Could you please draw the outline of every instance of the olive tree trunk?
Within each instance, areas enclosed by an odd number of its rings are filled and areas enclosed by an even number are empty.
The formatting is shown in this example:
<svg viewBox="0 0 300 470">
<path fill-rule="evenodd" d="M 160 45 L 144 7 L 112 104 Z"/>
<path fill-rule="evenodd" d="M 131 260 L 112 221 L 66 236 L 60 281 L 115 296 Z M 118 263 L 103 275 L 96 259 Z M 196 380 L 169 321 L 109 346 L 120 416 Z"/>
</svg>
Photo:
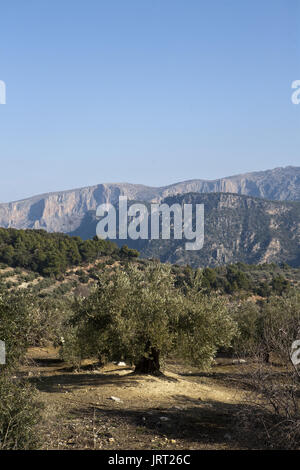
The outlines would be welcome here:
<svg viewBox="0 0 300 470">
<path fill-rule="evenodd" d="M 160 364 L 159 359 L 160 353 L 158 352 L 160 351 L 155 348 L 151 347 L 148 351 L 147 357 L 143 356 L 136 365 L 134 373 L 139 374 L 146 374 L 159 376 L 157 375 L 162 375 L 162 373 L 160 370 Z"/>
</svg>

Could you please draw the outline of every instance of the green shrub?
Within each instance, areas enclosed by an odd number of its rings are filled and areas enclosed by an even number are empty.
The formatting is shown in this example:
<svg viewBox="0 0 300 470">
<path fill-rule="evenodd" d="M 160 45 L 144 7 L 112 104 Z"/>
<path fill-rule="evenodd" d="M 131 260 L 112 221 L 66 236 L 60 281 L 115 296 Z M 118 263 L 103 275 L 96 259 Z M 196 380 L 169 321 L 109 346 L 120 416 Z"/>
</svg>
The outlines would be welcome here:
<svg viewBox="0 0 300 470">
<path fill-rule="evenodd" d="M 0 370 L 0 450 L 25 450 L 36 449 L 38 446 L 38 435 L 36 427 L 40 419 L 41 405 L 36 402 L 35 394 L 35 390 L 30 384 L 19 382 L 9 375 Z"/>
</svg>

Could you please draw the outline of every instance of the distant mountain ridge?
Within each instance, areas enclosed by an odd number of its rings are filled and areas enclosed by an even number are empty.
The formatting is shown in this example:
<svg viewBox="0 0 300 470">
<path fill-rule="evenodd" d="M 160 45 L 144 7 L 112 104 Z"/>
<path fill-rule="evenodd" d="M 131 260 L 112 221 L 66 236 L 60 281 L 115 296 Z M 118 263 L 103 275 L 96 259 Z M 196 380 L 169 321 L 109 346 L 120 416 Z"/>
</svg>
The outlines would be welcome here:
<svg viewBox="0 0 300 470">
<path fill-rule="evenodd" d="M 44 229 L 50 232 L 59 232 L 70 233 L 78 230 L 89 211 L 95 211 L 98 205 L 104 202 L 117 203 L 119 195 L 125 195 L 130 200 L 149 201 L 159 201 L 168 197 L 188 193 L 233 193 L 280 201 L 300 201 L 300 167 L 292 167 L 288 167 L 250 173 L 223 178 L 211 181 L 198 179 L 176 183 L 168 186 L 156 188 L 136 184 L 120 183 L 103 184 L 77 189 L 50 193 L 39 195 L 19 201 L 0 204 L 0 226 L 6 228 L 11 227 L 21 229 L 31 228 L 38 229 Z"/>
<path fill-rule="evenodd" d="M 241 262 L 248 264 L 285 263 L 295 267 L 300 267 L 300 202 L 282 201 L 272 201 L 235 194 L 217 193 L 202 194 L 190 193 L 166 198 L 164 202 L 170 205 L 177 203 L 181 205 L 186 204 L 204 204 L 205 210 L 204 239 L 204 247 L 198 251 L 185 251 L 185 240 L 152 240 L 142 243 L 142 241 L 129 243 L 130 247 L 138 249 L 143 257 L 155 257 L 164 262 L 176 263 L 182 265 L 188 264 L 194 267 L 209 266 L 216 266 Z"/>
<path fill-rule="evenodd" d="M 184 204 L 204 204 L 205 212 L 204 237 L 204 245 L 201 250 L 189 251 L 185 249 L 186 238 L 179 240 L 145 240 L 116 240 L 119 247 L 125 243 L 131 248 L 137 249 L 144 258 L 158 258 L 163 262 L 182 265 L 188 264 L 194 267 L 209 266 L 215 266 L 240 262 L 248 264 L 260 264 L 274 262 L 278 264 L 285 263 L 295 267 L 300 267 L 300 201 L 272 201 L 241 195 L 226 193 L 189 193 L 168 197 L 162 201 L 168 205 L 179 204 L 183 207 Z M 96 231 L 97 222 L 94 211 L 89 211 L 78 229 L 69 235 L 79 235 L 85 238 L 92 238 Z M 148 224 L 150 227 L 150 215 Z"/>
</svg>

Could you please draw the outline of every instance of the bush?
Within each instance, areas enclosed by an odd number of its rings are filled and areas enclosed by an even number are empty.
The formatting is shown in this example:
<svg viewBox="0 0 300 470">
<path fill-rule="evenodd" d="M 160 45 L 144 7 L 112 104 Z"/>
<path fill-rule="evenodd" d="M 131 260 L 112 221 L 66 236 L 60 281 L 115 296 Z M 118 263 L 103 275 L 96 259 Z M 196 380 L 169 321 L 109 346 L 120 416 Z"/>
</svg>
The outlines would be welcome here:
<svg viewBox="0 0 300 470">
<path fill-rule="evenodd" d="M 38 435 L 36 431 L 36 426 L 40 418 L 40 406 L 35 399 L 35 389 L 28 384 L 17 381 L 7 374 L 4 374 L 0 371 L 0 426 L 0 450 L 23 450 L 36 449 L 38 445 Z"/>
<path fill-rule="evenodd" d="M 0 290 L 0 339 L 6 343 L 7 357 L 7 367 L 14 367 L 24 356 L 29 343 L 29 339 L 31 332 L 33 322 L 31 316 L 30 308 L 31 304 L 31 298 L 22 291 L 12 292 L 8 292 L 5 290 Z"/>
<path fill-rule="evenodd" d="M 77 328 L 70 328 L 70 326 L 66 326 L 60 339 L 60 358 L 64 361 L 69 364 L 75 369 L 80 369 L 81 363 L 83 358 L 87 356 L 88 354 L 85 349 L 85 345 L 80 341 L 80 337 L 77 333 Z"/>
<path fill-rule="evenodd" d="M 17 449 L 31 449 L 36 447 L 37 443 L 37 435 L 35 427 L 39 419 L 39 408 L 34 397 L 35 393 L 34 388 L 24 382 L 19 382 L 13 375 L 14 371 L 19 365 L 20 361 L 24 360 L 25 354 L 32 337 L 35 337 L 35 307 L 31 297 L 23 292 L 8 292 L 2 289 L 0 292 L 0 339 L 5 341 L 6 351 L 6 364 L 0 367 L 0 450 Z"/>
<path fill-rule="evenodd" d="M 240 431 L 245 432 L 248 439 L 250 438 L 254 441 L 247 443 L 253 447 L 260 446 L 271 449 L 300 450 L 300 405 L 299 400 L 300 386 L 299 377 L 293 368 L 286 364 L 285 372 L 279 380 L 278 374 L 274 374 L 259 355 L 256 360 L 256 367 L 248 376 L 245 382 L 252 392 L 247 394 L 244 406 L 237 414 L 237 425 Z"/>
<path fill-rule="evenodd" d="M 39 297 L 35 298 L 33 295 L 22 290 L 13 292 L 8 292 L 0 289 L 0 339 L 6 342 L 7 356 L 7 367 L 13 367 L 24 359 L 26 351 L 29 346 L 37 346 L 45 344 L 48 341 L 55 341 L 61 335 L 63 323 L 70 314 L 70 303 L 67 299 L 43 298 Z M 69 286 L 64 285 L 60 287 L 69 289 Z"/>
<path fill-rule="evenodd" d="M 85 273 L 83 273 L 83 274 L 79 276 L 79 282 L 85 284 L 89 282 L 89 276 Z"/>
<path fill-rule="evenodd" d="M 234 354 L 240 356 L 253 356 L 257 353 L 258 343 L 260 339 L 258 331 L 259 327 L 260 311 L 259 307 L 251 301 L 247 301 L 234 305 L 232 309 L 232 318 L 236 321 L 238 328 L 237 334 L 233 338 L 230 350 Z"/>
<path fill-rule="evenodd" d="M 247 393 L 247 403 L 239 417 L 243 428 L 247 431 L 255 429 L 256 437 L 267 447 L 274 449 L 300 449 L 300 366 L 292 363 L 292 345 L 295 341 L 300 339 L 300 291 L 291 291 L 288 295 L 277 297 L 272 297 L 267 301 L 263 301 L 257 323 L 256 346 L 257 352 L 254 369 L 248 373 L 247 383 L 252 391 L 252 397 Z M 265 362 L 271 352 L 273 360 L 278 362 L 283 370 L 280 374 L 273 371 L 272 365 Z"/>
</svg>

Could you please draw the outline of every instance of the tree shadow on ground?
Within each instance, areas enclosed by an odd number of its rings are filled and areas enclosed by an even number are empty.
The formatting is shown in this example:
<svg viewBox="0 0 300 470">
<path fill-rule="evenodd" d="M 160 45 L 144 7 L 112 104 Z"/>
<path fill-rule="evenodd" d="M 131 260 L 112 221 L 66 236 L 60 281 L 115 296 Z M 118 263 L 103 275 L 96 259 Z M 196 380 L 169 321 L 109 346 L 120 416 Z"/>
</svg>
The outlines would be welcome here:
<svg viewBox="0 0 300 470">
<path fill-rule="evenodd" d="M 246 449 L 251 445 L 249 435 L 244 435 L 236 429 L 235 423 L 237 414 L 240 412 L 244 405 L 223 403 L 214 401 L 208 401 L 201 405 L 200 401 L 183 396 L 172 397 L 179 403 L 180 407 L 164 408 L 147 410 L 143 409 L 131 409 L 127 408 L 109 409 L 96 406 L 88 406 L 80 409 L 76 408 L 71 410 L 70 415 L 72 418 L 77 419 L 83 416 L 92 418 L 96 416 L 96 426 L 103 422 L 108 423 L 113 427 L 123 427 L 133 426 L 133 433 L 135 426 L 140 434 L 143 427 L 145 435 L 158 435 L 165 438 L 179 440 L 183 440 L 197 447 L 205 446 L 224 445 L 224 448 L 239 449 L 243 448 Z"/>
<path fill-rule="evenodd" d="M 63 362 L 61 359 L 57 358 L 40 358 L 36 359 L 36 357 L 33 361 L 34 365 L 38 366 L 39 367 L 52 367 L 63 364 Z"/>
<path fill-rule="evenodd" d="M 45 392 L 52 393 L 71 392 L 72 390 L 89 387 L 98 387 L 110 385 L 117 387 L 126 387 L 137 386 L 139 382 L 131 380 L 133 375 L 129 374 L 121 376 L 117 374 L 89 374 L 87 373 L 69 374 L 63 373 L 65 374 L 58 374 L 50 376 L 34 377 L 27 379 L 35 385 L 38 390 Z"/>
<path fill-rule="evenodd" d="M 191 380 L 205 378 L 211 379 L 222 384 L 223 385 L 231 387 L 233 386 L 245 390 L 256 391 L 256 386 L 255 381 L 250 379 L 254 377 L 254 373 L 246 370 L 239 372 L 228 372 L 224 373 L 220 372 L 207 372 L 185 373 L 177 373 L 181 376 Z M 279 379 L 283 380 L 288 377 L 288 372 L 283 372 L 273 371 L 269 370 L 268 373 L 268 378 L 278 381 Z"/>
<path fill-rule="evenodd" d="M 147 377 L 149 381 L 152 377 L 153 381 L 157 379 L 163 381 L 174 383 L 175 382 L 179 382 L 177 381 L 179 380 L 174 377 L 169 376 L 162 372 L 161 373 L 161 374 L 157 376 L 157 375 L 154 376 L 150 374 L 144 374 L 136 373 L 133 371 L 130 375 L 137 378 L 142 379 L 146 377 Z"/>
</svg>

